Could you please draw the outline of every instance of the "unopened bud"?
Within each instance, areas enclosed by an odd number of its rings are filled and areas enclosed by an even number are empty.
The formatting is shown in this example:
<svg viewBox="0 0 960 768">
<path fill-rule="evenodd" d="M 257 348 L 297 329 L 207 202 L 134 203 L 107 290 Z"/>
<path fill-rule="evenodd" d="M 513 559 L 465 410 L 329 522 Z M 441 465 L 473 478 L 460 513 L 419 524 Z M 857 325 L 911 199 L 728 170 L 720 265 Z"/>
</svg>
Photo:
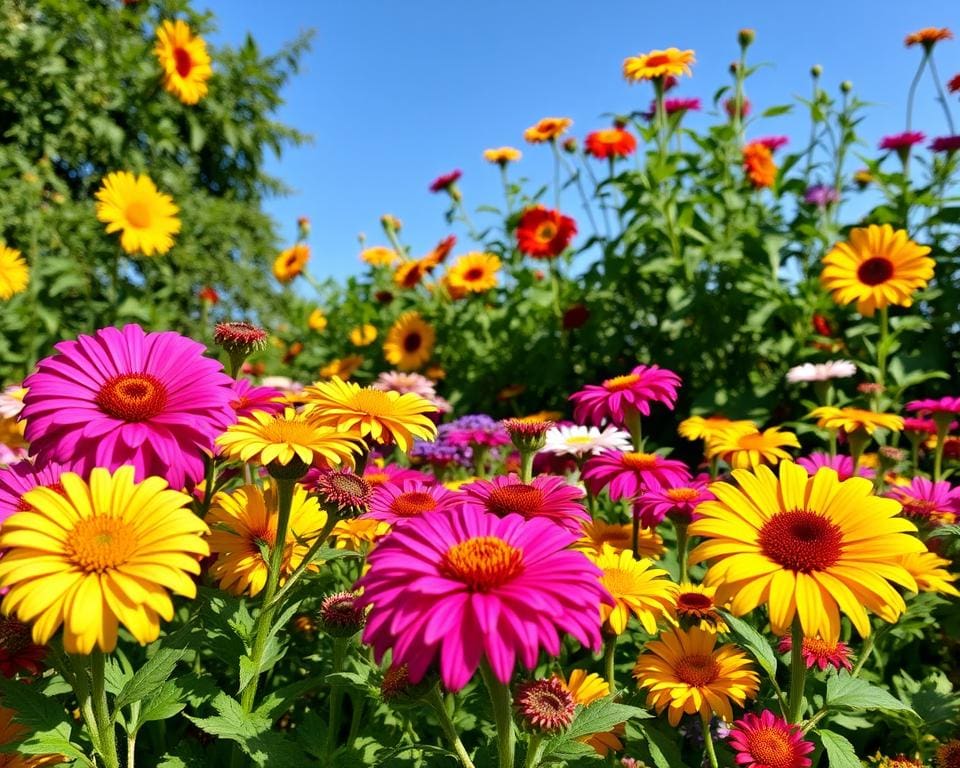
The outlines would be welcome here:
<svg viewBox="0 0 960 768">
<path fill-rule="evenodd" d="M 811 76 L 815 79 L 819 78 L 822 74 L 823 70 L 822 66 L 818 64 L 814 64 L 811 68 L 810 72 Z"/>
<path fill-rule="evenodd" d="M 756 35 L 755 30 L 747 28 L 739 30 L 737 38 L 740 46 L 745 49 L 753 43 Z"/>
</svg>

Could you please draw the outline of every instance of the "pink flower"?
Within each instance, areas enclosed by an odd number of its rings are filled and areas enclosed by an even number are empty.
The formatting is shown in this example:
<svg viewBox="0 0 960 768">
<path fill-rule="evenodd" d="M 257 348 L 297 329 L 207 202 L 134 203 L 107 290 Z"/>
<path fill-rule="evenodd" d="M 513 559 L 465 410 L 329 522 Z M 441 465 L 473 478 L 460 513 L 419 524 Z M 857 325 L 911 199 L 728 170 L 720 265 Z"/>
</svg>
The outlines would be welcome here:
<svg viewBox="0 0 960 768">
<path fill-rule="evenodd" d="M 371 384 L 371 388 L 386 391 L 394 391 L 400 394 L 414 393 L 429 401 L 437 408 L 440 413 L 448 413 L 453 409 L 446 400 L 437 394 L 434 382 L 420 374 L 413 372 L 390 371 L 380 373 L 376 381 Z"/>
<path fill-rule="evenodd" d="M 695 507 L 702 502 L 715 499 L 714 495 L 707 489 L 708 480 L 695 479 L 686 483 L 667 487 L 652 488 L 644 493 L 634 501 L 633 508 L 634 514 L 638 516 L 643 527 L 652 528 L 661 523 L 667 515 L 680 522 L 688 523 L 697 518 Z"/>
<path fill-rule="evenodd" d="M 522 483 L 517 475 L 498 476 L 488 480 L 481 479 L 460 487 L 464 494 L 463 501 L 465 505 L 502 517 L 512 514 L 518 514 L 525 519 L 547 519 L 560 525 L 573 532 L 580 532 L 583 522 L 588 522 L 590 517 L 580 502 L 584 495 L 580 489 L 567 483 L 563 477 L 544 475 L 536 476 L 530 484 Z"/>
<path fill-rule="evenodd" d="M 833 666 L 837 671 L 841 669 L 852 670 L 851 655 L 851 649 L 846 643 L 839 641 L 832 643 L 816 638 L 803 637 L 801 654 L 808 669 L 817 666 L 821 672 L 829 666 Z M 789 653 L 792 649 L 792 639 L 789 634 L 780 639 L 777 650 L 781 653 Z"/>
<path fill-rule="evenodd" d="M 853 476 L 853 458 L 846 455 L 839 455 L 832 457 L 826 452 L 818 451 L 812 453 L 808 456 L 797 459 L 797 464 L 803 467 L 812 477 L 821 468 L 826 467 L 835 470 L 841 482 Z M 867 478 L 873 478 L 875 474 L 874 470 L 860 465 L 856 475 Z"/>
<path fill-rule="evenodd" d="M 910 401 L 906 405 L 906 410 L 917 413 L 921 415 L 955 414 L 960 413 L 960 397 L 953 397 L 947 396 L 937 399 L 923 399 Z"/>
<path fill-rule="evenodd" d="M 579 536 L 543 519 L 525 520 L 517 514 L 501 518 L 469 506 L 414 517 L 384 538 L 368 557 L 369 571 L 357 582 L 360 606 L 371 606 L 362 640 L 373 646 L 378 662 L 391 648 L 393 664 L 407 664 L 411 683 L 419 682 L 430 667 L 437 664 L 444 687 L 453 692 L 462 689 L 485 658 L 497 680 L 508 684 L 518 658 L 526 668 L 536 667 L 541 647 L 552 657 L 560 653 L 562 635 L 569 634 L 595 652 L 601 645 L 599 604 L 613 601 L 599 581 L 600 571 L 583 553 L 568 548 Z"/>
<path fill-rule="evenodd" d="M 395 464 L 386 464 L 382 466 L 377 466 L 369 463 L 364 470 L 363 479 L 373 488 L 389 483 L 401 484 L 407 481 L 416 481 L 426 485 L 435 484 L 436 480 L 434 476 L 420 471 Z"/>
<path fill-rule="evenodd" d="M 438 193 L 450 189 L 462 176 L 462 172 L 458 169 L 439 176 L 429 185 L 429 190 L 434 193 Z"/>
<path fill-rule="evenodd" d="M 628 374 L 607 379 L 599 385 L 589 385 L 569 398 L 575 403 L 574 416 L 579 423 L 590 423 L 599 425 L 605 418 L 621 426 L 625 424 L 628 411 L 638 412 L 647 417 L 650 413 L 650 402 L 659 402 L 671 409 L 675 406 L 680 379 L 675 373 L 655 365 L 639 365 Z"/>
<path fill-rule="evenodd" d="M 451 491 L 441 485 L 427 484 L 413 480 L 408 480 L 401 483 L 390 482 L 377 486 L 373 491 L 369 512 L 362 517 L 377 519 L 392 525 L 405 523 L 411 519 L 436 510 L 448 510 L 461 502 L 463 494 Z"/>
<path fill-rule="evenodd" d="M 725 100 L 723 105 L 725 110 L 729 117 L 734 118 L 736 111 L 736 103 L 735 98 L 732 97 Z M 740 106 L 740 118 L 746 118 L 751 113 L 752 109 L 751 102 L 746 98 L 742 98 Z"/>
<path fill-rule="evenodd" d="M 233 382 L 217 360 L 204 356 L 205 346 L 174 332 L 146 333 L 140 326 L 131 324 L 122 329 L 108 328 L 55 345 L 58 354 L 40 361 L 35 372 L 23 382 L 28 389 L 22 418 L 27 419 L 26 438 L 40 461 L 74 462 L 81 473 L 95 466 L 113 470 L 127 463 L 135 467 L 137 481 L 151 475 L 161 476 L 176 490 L 203 478 L 204 468 L 201 452 L 214 450 L 214 439 L 237 420 L 230 402 L 234 398 Z"/>
<path fill-rule="evenodd" d="M 771 756 L 777 757 L 775 768 L 810 768 L 811 759 L 805 756 L 813 751 L 815 747 L 813 743 L 802 738 L 801 728 L 795 725 L 791 725 L 767 709 L 758 716 L 748 712 L 742 719 L 735 722 L 729 736 L 729 745 L 736 753 L 735 762 L 744 768 L 774 768 Z"/>
<path fill-rule="evenodd" d="M 899 134 L 889 135 L 882 138 L 879 144 L 879 148 L 883 150 L 892 150 L 897 151 L 908 150 L 913 146 L 922 143 L 926 137 L 922 132 L 916 131 L 908 131 Z"/>
<path fill-rule="evenodd" d="M 903 515 L 934 525 L 953 524 L 960 515 L 960 487 L 953 487 L 946 481 L 935 482 L 923 477 L 914 477 L 909 486 L 894 486 L 884 495 L 898 501 L 903 507 Z"/>
<path fill-rule="evenodd" d="M 690 481 L 689 471 L 683 462 L 664 458 L 656 454 L 632 452 L 607 452 L 591 458 L 584 465 L 583 480 L 594 495 L 598 494 L 603 488 L 609 486 L 608 491 L 611 499 L 616 500 L 636 497 L 645 491 L 665 486 L 682 485 Z"/>
<path fill-rule="evenodd" d="M 38 465 L 25 460 L 18 463 L 0 470 L 0 524 L 13 513 L 31 509 L 22 499 L 25 493 L 37 487 L 45 487 L 60 491 L 59 479 L 62 473 L 77 470 L 70 464 L 49 463 L 45 465 Z"/>
<path fill-rule="evenodd" d="M 664 111 L 669 115 L 679 112 L 698 111 L 701 109 L 701 100 L 698 98 L 673 98 L 664 100 Z"/>
<path fill-rule="evenodd" d="M 905 417 L 903 420 L 904 425 L 903 432 L 913 432 L 930 435 L 935 435 L 937 430 L 936 422 L 933 419 L 913 417 Z M 955 429 L 956 422 L 950 425 L 950 429 Z"/>
<path fill-rule="evenodd" d="M 789 143 L 789 138 L 785 136 L 769 136 L 767 137 L 763 137 L 753 140 L 751 143 L 763 145 L 773 152 Z"/>
<path fill-rule="evenodd" d="M 278 390 L 270 387 L 261 386 L 257 387 L 250 380 L 241 378 L 234 381 L 233 386 L 233 398 L 230 403 L 238 418 L 242 416 L 249 416 L 255 411 L 261 411 L 273 414 L 282 412 L 287 403 L 284 394 Z"/>
<path fill-rule="evenodd" d="M 960 149 L 960 135 L 954 135 L 934 138 L 929 147 L 932 152 L 954 152 Z"/>
</svg>

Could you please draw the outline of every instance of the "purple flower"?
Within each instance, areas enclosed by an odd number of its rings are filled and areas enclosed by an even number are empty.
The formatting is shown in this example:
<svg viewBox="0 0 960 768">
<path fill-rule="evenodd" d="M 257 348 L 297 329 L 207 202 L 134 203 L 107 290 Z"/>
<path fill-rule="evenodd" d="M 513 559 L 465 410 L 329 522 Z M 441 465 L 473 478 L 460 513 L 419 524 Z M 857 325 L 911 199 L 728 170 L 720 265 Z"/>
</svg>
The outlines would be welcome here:
<svg viewBox="0 0 960 768">
<path fill-rule="evenodd" d="M 834 203 L 838 202 L 840 198 L 838 191 L 833 186 L 818 184 L 812 186 L 807 189 L 804 195 L 804 202 L 810 205 L 814 205 L 819 208 L 823 209 Z"/>
</svg>

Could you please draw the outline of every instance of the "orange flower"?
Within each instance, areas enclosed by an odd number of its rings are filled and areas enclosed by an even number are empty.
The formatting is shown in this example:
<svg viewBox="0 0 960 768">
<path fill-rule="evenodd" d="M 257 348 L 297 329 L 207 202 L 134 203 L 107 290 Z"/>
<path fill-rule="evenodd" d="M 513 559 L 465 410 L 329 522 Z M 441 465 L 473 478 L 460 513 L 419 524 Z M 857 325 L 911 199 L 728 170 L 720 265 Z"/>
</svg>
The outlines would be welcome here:
<svg viewBox="0 0 960 768">
<path fill-rule="evenodd" d="M 320 369 L 320 374 L 321 378 L 331 378 L 335 376 L 346 380 L 350 378 L 362 365 L 364 361 L 363 357 L 359 355 L 352 355 L 344 358 L 336 359 L 327 364 Z"/>
<path fill-rule="evenodd" d="M 414 260 L 404 262 L 399 265 L 394 272 L 394 283 L 400 287 L 410 289 L 415 287 L 422 281 L 425 271 L 424 266 L 420 261 Z"/>
<path fill-rule="evenodd" d="M 585 151 L 597 159 L 622 158 L 629 156 L 636 150 L 637 142 L 632 134 L 620 127 L 613 128 L 596 131 L 588 134 L 584 142 Z"/>
<path fill-rule="evenodd" d="M 682 51 L 676 48 L 670 48 L 665 50 L 654 50 L 647 53 L 625 59 L 623 65 L 623 74 L 626 79 L 635 82 L 673 77 L 682 75 L 691 76 L 690 65 L 695 62 L 694 51 L 686 50 Z"/>
<path fill-rule="evenodd" d="M 777 168 L 773 160 L 771 150 L 763 144 L 758 142 L 752 142 L 743 147 L 743 167 L 749 179 L 755 188 L 772 187 L 776 178 Z"/>
<path fill-rule="evenodd" d="M 273 267 L 275 278 L 282 283 L 288 283 L 301 274 L 310 256 L 310 251 L 308 246 L 304 244 L 298 244 L 284 250 L 276 258 Z"/>
<path fill-rule="evenodd" d="M 577 232 L 575 221 L 555 210 L 548 209 L 541 205 L 527 209 L 522 215 L 517 228 L 518 247 L 520 251 L 536 258 L 550 259 L 559 256 L 569 245 L 573 237 Z"/>
<path fill-rule="evenodd" d="M 524 139 L 530 143 L 541 143 L 554 140 L 566 132 L 573 122 L 570 118 L 562 117 L 548 117 L 540 120 L 535 125 L 528 128 L 524 131 Z"/>
<path fill-rule="evenodd" d="M 947 28 L 926 27 L 921 29 L 906 36 L 904 42 L 907 47 L 911 47 L 917 45 L 921 45 L 927 50 L 931 49 L 937 42 L 952 39 L 954 34 Z"/>
<path fill-rule="evenodd" d="M 484 149 L 483 156 L 486 161 L 500 165 L 505 167 L 508 163 L 517 161 L 521 158 L 522 154 L 520 150 L 507 146 L 496 148 Z"/>
<path fill-rule="evenodd" d="M 422 269 L 428 272 L 432 271 L 435 267 L 444 262 L 451 252 L 456 243 L 456 235 L 449 235 L 439 242 L 434 249 L 418 261 Z"/>
</svg>

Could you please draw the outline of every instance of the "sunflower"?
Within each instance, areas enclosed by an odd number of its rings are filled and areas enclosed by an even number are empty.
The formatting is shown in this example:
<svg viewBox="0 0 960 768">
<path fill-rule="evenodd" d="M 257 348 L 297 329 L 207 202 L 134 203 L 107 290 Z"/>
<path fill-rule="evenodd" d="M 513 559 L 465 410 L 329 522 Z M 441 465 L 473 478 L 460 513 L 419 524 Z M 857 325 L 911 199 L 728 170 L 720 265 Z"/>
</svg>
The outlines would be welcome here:
<svg viewBox="0 0 960 768">
<path fill-rule="evenodd" d="M 867 410 L 848 407 L 842 408 L 831 406 L 822 406 L 812 410 L 809 416 L 818 419 L 817 426 L 832 430 L 842 429 L 848 434 L 861 429 L 870 436 L 878 429 L 886 429 L 896 433 L 903 429 L 903 419 L 898 415 L 886 413 L 879 413 Z"/>
<path fill-rule="evenodd" d="M 750 432 L 735 430 L 728 431 L 706 446 L 708 458 L 721 457 L 733 468 L 755 468 L 765 463 L 775 464 L 781 460 L 791 458 L 785 447 L 800 448 L 799 442 L 794 434 L 787 432 L 780 432 L 777 427 L 772 427 L 761 432 L 755 428 Z"/>
<path fill-rule="evenodd" d="M 328 324 L 328 320 L 323 310 L 319 308 L 315 308 L 311 312 L 306 323 L 311 330 L 318 332 L 325 330 Z"/>
<path fill-rule="evenodd" d="M 568 130 L 573 122 L 570 118 L 562 117 L 548 117 L 540 120 L 533 126 L 527 128 L 524 132 L 524 139 L 530 143 L 543 143 L 549 141 L 554 141 Z"/>
<path fill-rule="evenodd" d="M 331 465 L 354 465 L 353 454 L 359 452 L 361 437 L 357 430 L 341 430 L 317 423 L 306 414 L 298 413 L 293 407 L 287 407 L 282 414 L 273 415 L 262 411 L 254 411 L 250 417 L 240 417 L 238 423 L 228 428 L 226 432 L 216 439 L 216 443 L 231 458 L 247 462 L 255 459 L 265 466 L 272 464 L 287 465 L 297 460 L 309 466 L 319 459 Z"/>
<path fill-rule="evenodd" d="M 483 155 L 484 159 L 488 162 L 497 164 L 504 168 L 508 163 L 518 161 L 522 156 L 521 151 L 515 148 L 507 146 L 496 148 L 492 148 L 484 150 Z"/>
<path fill-rule="evenodd" d="M 428 361 L 432 353 L 435 337 L 435 332 L 432 326 L 423 320 L 417 311 L 408 311 L 399 316 L 388 333 L 383 349 L 386 360 L 399 369 L 406 371 L 419 369 Z"/>
<path fill-rule="evenodd" d="M 126 171 L 108 173 L 96 195 L 96 213 L 98 220 L 107 224 L 106 233 L 121 232 L 121 246 L 127 254 L 141 253 L 146 256 L 167 253 L 174 245 L 173 235 L 180 233 L 181 223 L 177 216 L 179 209 L 169 195 L 159 192 L 154 183 L 145 173 L 138 176 Z"/>
<path fill-rule="evenodd" d="M 824 267 L 820 279 L 824 288 L 832 293 L 833 300 L 841 305 L 856 302 L 858 313 L 868 317 L 873 316 L 876 309 L 883 309 L 892 304 L 907 307 L 911 306 L 913 293 L 918 289 L 923 289 L 933 276 L 935 261 L 927 256 L 931 249 L 913 242 L 905 230 L 895 230 L 888 224 L 851 229 L 848 242 L 837 243 L 823 258 Z"/>
<path fill-rule="evenodd" d="M 653 562 L 645 558 L 637 561 L 629 549 L 618 551 L 605 544 L 600 554 L 591 558 L 602 571 L 600 582 L 613 598 L 614 605 L 600 604 L 601 619 L 614 634 L 619 635 L 625 631 L 631 611 L 637 617 L 648 634 L 653 635 L 657 633 L 657 622 L 675 608 L 676 585 L 670 581 L 667 571 L 653 567 Z"/>
<path fill-rule="evenodd" d="M 348 336 L 349 340 L 354 346 L 363 347 L 372 344 L 376 339 L 378 334 L 375 326 L 369 323 L 365 323 L 350 330 Z"/>
<path fill-rule="evenodd" d="M 768 467 L 758 467 L 755 472 L 739 469 L 732 471 L 739 488 L 721 481 L 710 486 L 717 499 L 702 503 L 697 510 L 701 517 L 690 525 L 688 534 L 706 538 L 690 554 L 689 562 L 711 561 L 704 583 L 718 588 L 718 600 L 732 597 L 731 610 L 738 617 L 766 602 L 773 633 L 786 634 L 796 615 L 805 635 L 836 641 L 840 631 L 840 610 L 847 615 L 862 637 L 871 633 L 866 608 L 893 623 L 905 609 L 904 600 L 890 582 L 916 592 L 916 580 L 897 559 L 924 550 L 924 544 L 913 535 L 917 527 L 900 515 L 901 505 L 894 500 L 872 496 L 872 482 L 859 476 L 840 482 L 834 469 L 822 468 L 812 477 L 792 461 L 781 461 L 778 478 Z"/>
<path fill-rule="evenodd" d="M 207 81 L 212 75 L 211 60 L 203 38 L 193 35 L 188 25 L 181 20 L 171 21 L 165 21 L 157 31 L 157 41 L 154 51 L 163 70 L 165 90 L 174 95 L 184 104 L 194 105 L 208 93 Z"/>
<path fill-rule="evenodd" d="M 27 287 L 29 280 L 29 269 L 20 252 L 0 243 L 0 299 L 7 300 L 16 294 L 23 292 Z"/>
<path fill-rule="evenodd" d="M 664 50 L 653 50 L 648 53 L 626 58 L 623 64 L 623 73 L 625 78 L 633 82 L 662 79 L 668 76 L 676 77 L 682 75 L 691 76 L 691 64 L 695 63 L 694 51 L 671 48 Z"/>
<path fill-rule="evenodd" d="M 323 366 L 319 371 L 320 378 L 326 378 L 339 377 L 343 379 L 350 379 L 362 365 L 364 361 L 363 357 L 359 355 L 352 355 L 344 358 L 337 358 Z"/>
<path fill-rule="evenodd" d="M 605 547 L 614 551 L 632 550 L 632 524 L 612 524 L 599 519 L 594 519 L 582 525 L 582 536 L 573 546 L 584 551 L 590 556 L 598 556 L 603 552 Z M 639 556 L 658 560 L 666 551 L 662 538 L 654 529 L 642 527 L 638 530 L 637 548 Z"/>
<path fill-rule="evenodd" d="M 374 246 L 362 250 L 360 254 L 360 259 L 369 265 L 375 267 L 382 267 L 391 266 L 401 258 L 396 251 L 390 248 L 383 246 Z"/>
<path fill-rule="evenodd" d="M 716 588 L 707 586 L 701 584 L 681 583 L 677 591 L 675 609 L 668 618 L 677 626 L 697 626 L 704 631 L 725 633 L 730 632 L 722 616 L 719 612 L 716 600 Z"/>
<path fill-rule="evenodd" d="M 502 265 L 501 260 L 494 254 L 478 252 L 470 252 L 458 259 L 449 269 L 447 273 L 447 281 L 453 289 L 476 293 L 482 293 L 497 286 L 497 273 Z"/>
<path fill-rule="evenodd" d="M 365 387 L 335 377 L 326 382 L 318 382 L 304 390 L 305 405 L 304 414 L 319 424 L 341 431 L 346 431 L 385 445 L 396 444 L 404 453 L 412 446 L 414 438 L 433 440 L 437 433 L 436 426 L 427 414 L 436 413 L 436 407 L 426 399 L 414 393 L 403 394 Z"/>
<path fill-rule="evenodd" d="M 276 279 L 282 283 L 290 282 L 302 273 L 310 257 L 310 251 L 309 246 L 303 243 L 299 243 L 280 252 L 273 263 L 273 273 Z"/>
<path fill-rule="evenodd" d="M 212 531 L 209 541 L 211 555 L 217 556 L 210 571 L 223 589 L 233 594 L 254 596 L 261 592 L 266 583 L 269 568 L 263 549 L 276 547 L 278 501 L 275 486 L 268 481 L 262 490 L 254 485 L 244 486 L 230 493 L 220 492 L 215 496 L 206 520 Z M 294 490 L 281 567 L 281 582 L 298 567 L 327 522 L 327 513 L 320 508 L 319 501 L 298 484 Z M 315 572 L 319 567 L 313 563 L 309 568 Z"/>
<path fill-rule="evenodd" d="M 673 726 L 677 726 L 683 714 L 700 713 L 703 718 L 709 718 L 714 712 L 727 722 L 733 722 L 731 700 L 740 706 L 756 695 L 759 685 L 758 675 L 752 670 L 749 658 L 732 643 L 716 648 L 717 635 L 692 626 L 689 630 L 674 629 L 663 633 L 658 640 L 646 643 L 646 651 L 639 656 L 633 671 L 639 687 L 648 689 L 647 705 L 654 707 L 659 715 L 668 708 L 668 721 Z"/>
<path fill-rule="evenodd" d="M 190 496 L 168 488 L 164 479 L 150 476 L 140 483 L 134 482 L 134 466 L 126 465 L 112 473 L 100 467 L 92 469 L 89 483 L 71 471 L 60 475 L 60 489 L 38 487 L 24 494 L 24 502 L 32 508 L 5 519 L 0 537 L 0 548 L 7 550 L 0 564 L 0 587 L 10 588 L 3 600 L 2 612 L 32 624 L 34 642 L 45 645 L 62 624 L 64 648 L 70 653 L 89 654 L 96 648 L 109 653 L 116 647 L 118 626 L 122 624 L 141 645 L 154 641 L 159 636 L 160 618 L 171 621 L 174 611 L 168 591 L 193 598 L 197 588 L 191 576 L 200 573 L 198 557 L 210 552 L 202 536 L 208 532 L 207 526 L 189 510 Z"/>
</svg>

